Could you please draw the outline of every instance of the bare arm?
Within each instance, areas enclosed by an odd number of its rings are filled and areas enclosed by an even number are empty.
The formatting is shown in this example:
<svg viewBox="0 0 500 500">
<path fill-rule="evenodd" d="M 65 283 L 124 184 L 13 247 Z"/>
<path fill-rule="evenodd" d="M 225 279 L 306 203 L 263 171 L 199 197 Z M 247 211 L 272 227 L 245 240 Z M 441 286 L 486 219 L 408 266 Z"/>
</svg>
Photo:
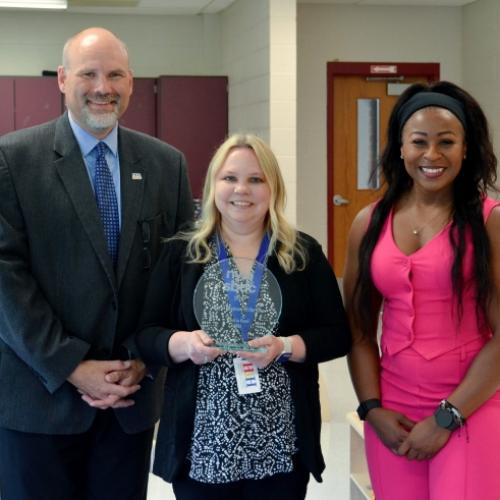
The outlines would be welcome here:
<svg viewBox="0 0 500 500">
<path fill-rule="evenodd" d="M 358 214 L 354 221 L 349 234 L 348 245 L 343 281 L 344 299 L 351 329 L 353 340 L 352 352 L 348 355 L 349 368 L 355 391 L 360 401 L 376 398 L 380 400 L 379 378 L 380 374 L 379 361 L 379 353 L 375 328 L 371 331 L 364 335 L 356 321 L 356 312 L 353 302 L 354 291 L 359 269 L 358 260 L 358 253 L 368 220 L 369 212 L 365 209 Z M 373 324 L 377 325 L 377 320 L 373 317 Z M 382 298 L 377 297 L 379 306 Z"/>
<path fill-rule="evenodd" d="M 353 344 L 348 359 L 349 368 L 355 391 L 360 401 L 381 398 L 380 387 L 380 358 L 377 340 L 377 326 L 382 297 L 378 294 L 372 298 L 378 306 L 371 322 L 373 326 L 369 332 L 362 332 L 356 320 L 357 311 L 353 303 L 354 290 L 359 270 L 358 253 L 369 219 L 371 207 L 366 207 L 357 216 L 354 221 L 349 235 L 347 255 L 343 281 L 344 298 L 353 337 Z M 388 448 L 395 449 L 403 442 L 414 423 L 400 413 L 382 408 L 376 408 L 369 411 L 367 420 L 375 430 L 380 438 Z"/>
</svg>

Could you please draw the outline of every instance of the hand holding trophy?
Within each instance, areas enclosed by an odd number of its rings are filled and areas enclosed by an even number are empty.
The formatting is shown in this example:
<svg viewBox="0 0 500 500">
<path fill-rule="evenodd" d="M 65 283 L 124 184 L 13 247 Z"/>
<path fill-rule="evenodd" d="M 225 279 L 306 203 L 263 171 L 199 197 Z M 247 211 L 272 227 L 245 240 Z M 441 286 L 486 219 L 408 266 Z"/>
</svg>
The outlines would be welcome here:
<svg viewBox="0 0 500 500">
<path fill-rule="evenodd" d="M 265 234 L 256 260 L 229 256 L 221 236 L 216 237 L 218 261 L 206 267 L 194 291 L 193 304 L 196 318 L 201 327 L 215 342 L 215 346 L 224 351 L 261 351 L 266 349 L 250 347 L 247 341 L 271 334 L 276 326 L 280 315 L 282 303 L 281 291 L 275 277 L 266 267 L 265 262 L 270 238 Z"/>
</svg>

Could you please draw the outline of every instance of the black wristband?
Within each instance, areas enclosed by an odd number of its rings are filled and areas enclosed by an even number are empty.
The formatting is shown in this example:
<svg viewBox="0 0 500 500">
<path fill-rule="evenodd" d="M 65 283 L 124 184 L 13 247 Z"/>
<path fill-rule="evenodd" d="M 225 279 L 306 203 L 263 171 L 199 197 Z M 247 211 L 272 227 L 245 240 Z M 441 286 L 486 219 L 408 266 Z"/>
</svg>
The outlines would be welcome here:
<svg viewBox="0 0 500 500">
<path fill-rule="evenodd" d="M 362 421 L 366 420 L 369 411 L 375 408 L 379 408 L 383 405 L 381 405 L 381 401 L 378 399 L 367 399 L 369 400 L 362 401 L 359 405 L 356 411 L 357 411 L 359 417 Z"/>
</svg>

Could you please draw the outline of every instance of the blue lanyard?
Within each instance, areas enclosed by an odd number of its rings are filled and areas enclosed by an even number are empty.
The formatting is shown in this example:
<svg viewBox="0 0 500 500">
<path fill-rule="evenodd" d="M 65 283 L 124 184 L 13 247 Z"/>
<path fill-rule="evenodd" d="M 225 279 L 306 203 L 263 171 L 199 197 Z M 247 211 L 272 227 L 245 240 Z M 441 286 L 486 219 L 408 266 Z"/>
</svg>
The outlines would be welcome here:
<svg viewBox="0 0 500 500">
<path fill-rule="evenodd" d="M 249 292 L 247 303 L 246 313 L 243 315 L 243 309 L 236 291 L 232 283 L 231 274 L 229 267 L 229 256 L 222 239 L 218 233 L 216 238 L 217 246 L 217 252 L 222 272 L 222 276 L 227 289 L 229 303 L 235 324 L 240 327 L 242 339 L 246 342 L 248 341 L 248 334 L 255 315 L 256 305 L 260 292 L 261 284 L 265 267 L 264 265 L 269 247 L 270 241 L 269 235 L 266 233 L 262 240 L 256 260 L 261 265 L 257 265 L 252 275 L 252 286 Z"/>
</svg>

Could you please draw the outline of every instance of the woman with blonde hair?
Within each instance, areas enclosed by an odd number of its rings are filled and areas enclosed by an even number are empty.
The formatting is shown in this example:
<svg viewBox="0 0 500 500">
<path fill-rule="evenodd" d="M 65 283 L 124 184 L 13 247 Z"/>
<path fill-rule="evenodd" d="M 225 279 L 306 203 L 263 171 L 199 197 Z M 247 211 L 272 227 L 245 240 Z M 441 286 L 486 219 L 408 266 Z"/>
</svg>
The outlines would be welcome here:
<svg viewBox="0 0 500 500">
<path fill-rule="evenodd" d="M 313 238 L 295 230 L 284 217 L 285 189 L 277 160 L 268 146 L 256 136 L 239 134 L 229 138 L 219 147 L 209 166 L 204 187 L 201 217 L 194 230 L 167 242 L 150 282 L 137 343 L 146 363 L 169 366 L 163 413 L 157 439 L 154 472 L 172 484 L 177 499 L 304 498 L 310 473 L 320 482 L 324 464 L 320 444 L 320 406 L 318 388 L 318 363 L 345 355 L 350 348 L 350 335 L 336 279 L 319 245 Z M 275 278 L 283 304 L 276 308 L 278 320 L 263 332 L 254 327 L 258 318 L 273 309 L 267 277 L 257 283 L 255 299 L 267 306 L 258 308 L 243 347 L 233 349 L 226 347 L 234 342 L 232 324 L 238 310 L 224 286 L 211 288 L 209 317 L 222 316 L 222 343 L 201 328 L 193 307 L 193 294 L 201 277 L 214 265 L 227 259 L 242 259 L 253 263 L 253 269 L 263 268 Z"/>
</svg>

